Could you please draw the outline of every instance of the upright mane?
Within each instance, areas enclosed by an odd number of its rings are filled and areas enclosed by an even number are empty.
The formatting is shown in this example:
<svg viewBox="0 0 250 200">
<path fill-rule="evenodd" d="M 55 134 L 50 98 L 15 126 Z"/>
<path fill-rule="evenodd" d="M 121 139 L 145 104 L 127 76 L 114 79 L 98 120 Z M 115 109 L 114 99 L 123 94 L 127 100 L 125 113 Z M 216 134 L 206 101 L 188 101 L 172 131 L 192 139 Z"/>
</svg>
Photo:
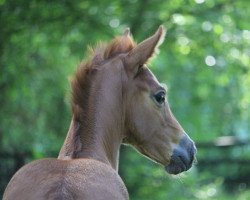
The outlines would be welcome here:
<svg viewBox="0 0 250 200">
<path fill-rule="evenodd" d="M 88 60 L 83 60 L 76 71 L 75 75 L 71 81 L 72 95 L 71 106 L 72 104 L 72 110 L 74 117 L 77 121 L 81 121 L 81 119 L 85 119 L 84 113 L 87 113 L 87 109 L 89 108 L 89 99 L 90 95 L 91 83 L 95 81 L 95 75 L 99 67 L 103 62 L 116 56 L 123 53 L 127 53 L 137 46 L 132 37 L 125 35 L 113 39 L 110 43 L 101 43 L 97 44 L 95 48 L 88 47 Z"/>
</svg>

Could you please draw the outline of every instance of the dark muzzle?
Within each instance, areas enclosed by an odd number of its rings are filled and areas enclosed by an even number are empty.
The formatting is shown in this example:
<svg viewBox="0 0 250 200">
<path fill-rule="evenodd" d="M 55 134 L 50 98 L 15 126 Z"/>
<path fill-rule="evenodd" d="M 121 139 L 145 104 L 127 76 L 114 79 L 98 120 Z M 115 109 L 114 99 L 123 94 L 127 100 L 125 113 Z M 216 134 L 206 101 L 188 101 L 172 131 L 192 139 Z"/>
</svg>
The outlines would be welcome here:
<svg viewBox="0 0 250 200">
<path fill-rule="evenodd" d="M 169 165 L 165 167 L 166 171 L 170 174 L 178 174 L 191 168 L 195 157 L 196 151 L 197 151 L 193 141 L 185 134 L 183 138 L 180 141 L 180 142 L 176 148 L 175 148 L 171 157 L 171 160 Z"/>
</svg>

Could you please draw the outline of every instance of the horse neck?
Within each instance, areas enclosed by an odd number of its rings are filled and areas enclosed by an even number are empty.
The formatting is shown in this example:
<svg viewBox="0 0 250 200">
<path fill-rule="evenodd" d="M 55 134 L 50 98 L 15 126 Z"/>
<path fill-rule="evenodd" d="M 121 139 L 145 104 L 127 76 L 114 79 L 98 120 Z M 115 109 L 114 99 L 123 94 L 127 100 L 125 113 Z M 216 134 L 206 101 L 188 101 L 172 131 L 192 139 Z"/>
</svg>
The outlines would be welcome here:
<svg viewBox="0 0 250 200">
<path fill-rule="evenodd" d="M 105 73 L 101 79 L 93 84 L 92 91 L 96 91 L 90 93 L 99 95 L 93 95 L 89 97 L 88 109 L 83 112 L 84 119 L 78 120 L 73 116 L 67 136 L 59 154 L 59 159 L 88 158 L 95 159 L 110 165 L 115 169 L 118 170 L 119 149 L 122 142 L 124 122 L 123 117 L 122 94 L 122 86 L 121 81 L 115 76 L 109 73 L 105 79 Z M 116 77 L 115 79 L 109 77 Z"/>
</svg>

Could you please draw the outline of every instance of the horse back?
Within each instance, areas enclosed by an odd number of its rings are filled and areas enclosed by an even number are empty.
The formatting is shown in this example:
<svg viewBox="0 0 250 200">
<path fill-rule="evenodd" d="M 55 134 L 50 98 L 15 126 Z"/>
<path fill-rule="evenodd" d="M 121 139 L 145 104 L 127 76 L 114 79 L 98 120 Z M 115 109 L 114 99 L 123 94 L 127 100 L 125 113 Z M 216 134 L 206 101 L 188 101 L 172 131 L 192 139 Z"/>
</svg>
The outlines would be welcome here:
<svg viewBox="0 0 250 200">
<path fill-rule="evenodd" d="M 109 166 L 101 162 L 95 160 L 89 159 L 59 160 L 57 159 L 45 159 L 41 160 L 35 161 L 21 168 L 13 177 L 7 187 L 4 194 L 3 200 L 26 199 L 24 200 L 35 199 L 80 199 L 89 200 L 87 199 L 97 200 L 128 199 L 128 194 L 123 182 L 116 171 Z"/>
</svg>

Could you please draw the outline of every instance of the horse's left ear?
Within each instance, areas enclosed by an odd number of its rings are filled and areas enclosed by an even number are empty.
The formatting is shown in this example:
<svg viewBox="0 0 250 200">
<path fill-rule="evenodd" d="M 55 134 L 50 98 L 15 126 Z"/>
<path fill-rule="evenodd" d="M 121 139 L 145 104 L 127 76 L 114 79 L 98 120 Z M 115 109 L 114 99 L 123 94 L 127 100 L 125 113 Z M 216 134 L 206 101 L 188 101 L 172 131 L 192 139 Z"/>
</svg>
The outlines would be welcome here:
<svg viewBox="0 0 250 200">
<path fill-rule="evenodd" d="M 126 28 L 123 34 L 123 36 L 128 37 L 132 36 L 131 35 L 130 30 L 130 28 Z"/>
<path fill-rule="evenodd" d="M 132 71 L 134 74 L 137 73 L 139 67 L 140 67 L 148 61 L 150 57 L 152 57 L 154 53 L 157 53 L 158 49 L 159 46 L 163 43 L 165 36 L 166 32 L 165 28 L 161 25 L 158 29 L 155 34 L 142 42 L 136 47 L 129 52 L 126 56 L 124 60 L 125 62 L 125 66 L 130 70 L 128 71 Z M 124 34 L 128 35 L 130 34 L 129 31 L 125 31 Z"/>
</svg>

